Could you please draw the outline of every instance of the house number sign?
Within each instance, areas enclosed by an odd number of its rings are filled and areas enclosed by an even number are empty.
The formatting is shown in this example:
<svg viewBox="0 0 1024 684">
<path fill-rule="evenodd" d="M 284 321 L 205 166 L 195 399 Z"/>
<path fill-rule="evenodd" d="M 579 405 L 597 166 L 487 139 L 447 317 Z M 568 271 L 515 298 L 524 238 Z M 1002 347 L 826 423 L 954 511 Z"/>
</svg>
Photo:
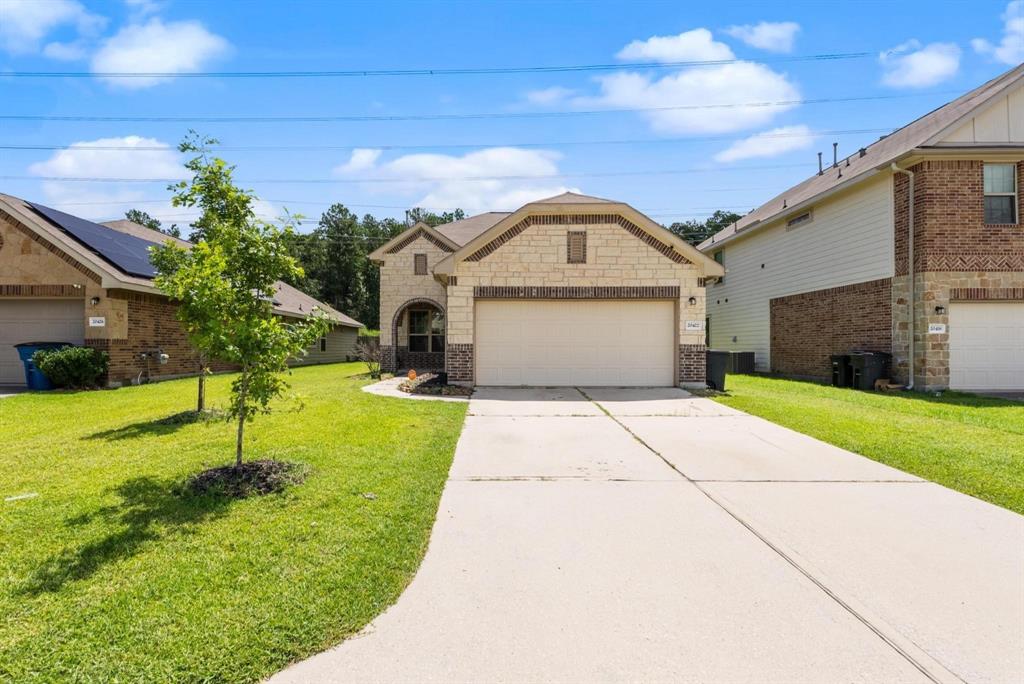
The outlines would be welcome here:
<svg viewBox="0 0 1024 684">
<path fill-rule="evenodd" d="M 105 327 L 106 321 L 105 317 L 89 317 L 89 327 Z"/>
</svg>

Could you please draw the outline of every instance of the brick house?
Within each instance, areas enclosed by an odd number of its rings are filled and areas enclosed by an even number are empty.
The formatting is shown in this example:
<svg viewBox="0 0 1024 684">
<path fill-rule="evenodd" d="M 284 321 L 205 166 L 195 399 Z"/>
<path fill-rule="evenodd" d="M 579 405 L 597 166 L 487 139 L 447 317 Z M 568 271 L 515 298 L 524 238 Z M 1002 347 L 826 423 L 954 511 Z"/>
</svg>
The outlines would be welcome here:
<svg viewBox="0 0 1024 684">
<path fill-rule="evenodd" d="M 708 290 L 709 340 L 713 349 L 755 351 L 757 369 L 822 380 L 830 375 L 829 355 L 854 350 L 884 351 L 893 354 L 893 379 L 926 390 L 1024 390 L 1024 196 L 1024 68 L 1023 64 L 823 169 L 820 173 L 782 193 L 698 247 L 725 266 L 726 277 Z"/>
<path fill-rule="evenodd" d="M 570 193 L 527 204 L 515 212 L 489 212 L 433 228 L 420 222 L 375 250 L 369 257 L 380 266 L 381 341 L 384 370 L 447 370 L 449 381 L 469 385 L 572 385 L 655 386 L 703 385 L 705 364 L 704 325 L 705 280 L 722 275 L 721 266 L 625 203 Z"/>
<path fill-rule="evenodd" d="M 25 377 L 14 344 L 33 341 L 58 341 L 86 345 L 107 351 L 111 360 L 106 384 L 113 386 L 133 383 L 144 377 L 164 379 L 196 374 L 198 369 L 194 353 L 176 316 L 176 305 L 155 288 L 147 248 L 173 238 L 125 220 L 98 225 L 12 196 L 0 194 L 0 385 L 24 385 Z M 278 283 L 273 302 L 275 314 L 295 318 L 306 317 L 315 305 L 327 312 L 336 324 L 298 363 L 306 364 L 342 361 L 353 354 L 359 323 L 284 283 Z M 149 354 L 159 351 L 170 356 L 165 366 L 157 363 Z"/>
</svg>

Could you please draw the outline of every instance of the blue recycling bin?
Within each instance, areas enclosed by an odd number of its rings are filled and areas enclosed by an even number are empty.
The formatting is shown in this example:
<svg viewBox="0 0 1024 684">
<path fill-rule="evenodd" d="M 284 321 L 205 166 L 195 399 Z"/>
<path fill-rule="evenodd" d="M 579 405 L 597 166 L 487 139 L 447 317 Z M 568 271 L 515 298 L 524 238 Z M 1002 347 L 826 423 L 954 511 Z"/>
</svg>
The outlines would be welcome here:
<svg viewBox="0 0 1024 684">
<path fill-rule="evenodd" d="M 32 357 L 36 351 L 43 349 L 53 349 L 74 346 L 66 342 L 27 342 L 14 345 L 25 367 L 26 383 L 29 390 L 53 390 L 53 385 L 32 361 Z"/>
</svg>

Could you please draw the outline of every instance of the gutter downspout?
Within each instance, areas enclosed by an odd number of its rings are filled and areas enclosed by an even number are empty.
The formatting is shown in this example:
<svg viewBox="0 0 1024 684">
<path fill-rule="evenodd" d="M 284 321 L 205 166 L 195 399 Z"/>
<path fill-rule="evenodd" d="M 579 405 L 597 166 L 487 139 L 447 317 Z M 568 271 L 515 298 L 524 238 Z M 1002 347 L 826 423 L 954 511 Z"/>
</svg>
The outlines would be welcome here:
<svg viewBox="0 0 1024 684">
<path fill-rule="evenodd" d="M 891 166 L 893 173 L 903 173 L 907 175 L 909 183 L 908 204 L 908 247 L 907 251 L 909 284 L 909 332 L 908 347 L 909 351 L 908 368 L 908 382 L 906 388 L 911 391 L 914 387 L 915 353 L 914 339 L 915 335 L 916 309 L 915 295 L 916 289 L 914 267 L 914 206 L 915 176 L 914 172 L 899 167 L 894 161 Z"/>
</svg>

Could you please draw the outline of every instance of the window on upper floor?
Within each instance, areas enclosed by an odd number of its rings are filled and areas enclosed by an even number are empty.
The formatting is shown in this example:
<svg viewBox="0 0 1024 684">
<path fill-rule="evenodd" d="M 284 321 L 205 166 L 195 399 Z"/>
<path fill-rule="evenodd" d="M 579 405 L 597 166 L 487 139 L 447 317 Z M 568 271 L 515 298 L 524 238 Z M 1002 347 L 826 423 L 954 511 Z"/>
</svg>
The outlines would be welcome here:
<svg viewBox="0 0 1024 684">
<path fill-rule="evenodd" d="M 986 224 L 1016 224 L 1018 219 L 1017 215 L 1018 203 L 1017 173 L 1016 164 L 1012 163 L 985 163 L 983 169 L 984 203 L 984 220 Z"/>
<path fill-rule="evenodd" d="M 414 254 L 414 275 L 427 275 L 427 254 Z"/>
<path fill-rule="evenodd" d="M 567 264 L 585 264 L 587 260 L 586 247 L 586 231 L 567 231 Z"/>
</svg>

